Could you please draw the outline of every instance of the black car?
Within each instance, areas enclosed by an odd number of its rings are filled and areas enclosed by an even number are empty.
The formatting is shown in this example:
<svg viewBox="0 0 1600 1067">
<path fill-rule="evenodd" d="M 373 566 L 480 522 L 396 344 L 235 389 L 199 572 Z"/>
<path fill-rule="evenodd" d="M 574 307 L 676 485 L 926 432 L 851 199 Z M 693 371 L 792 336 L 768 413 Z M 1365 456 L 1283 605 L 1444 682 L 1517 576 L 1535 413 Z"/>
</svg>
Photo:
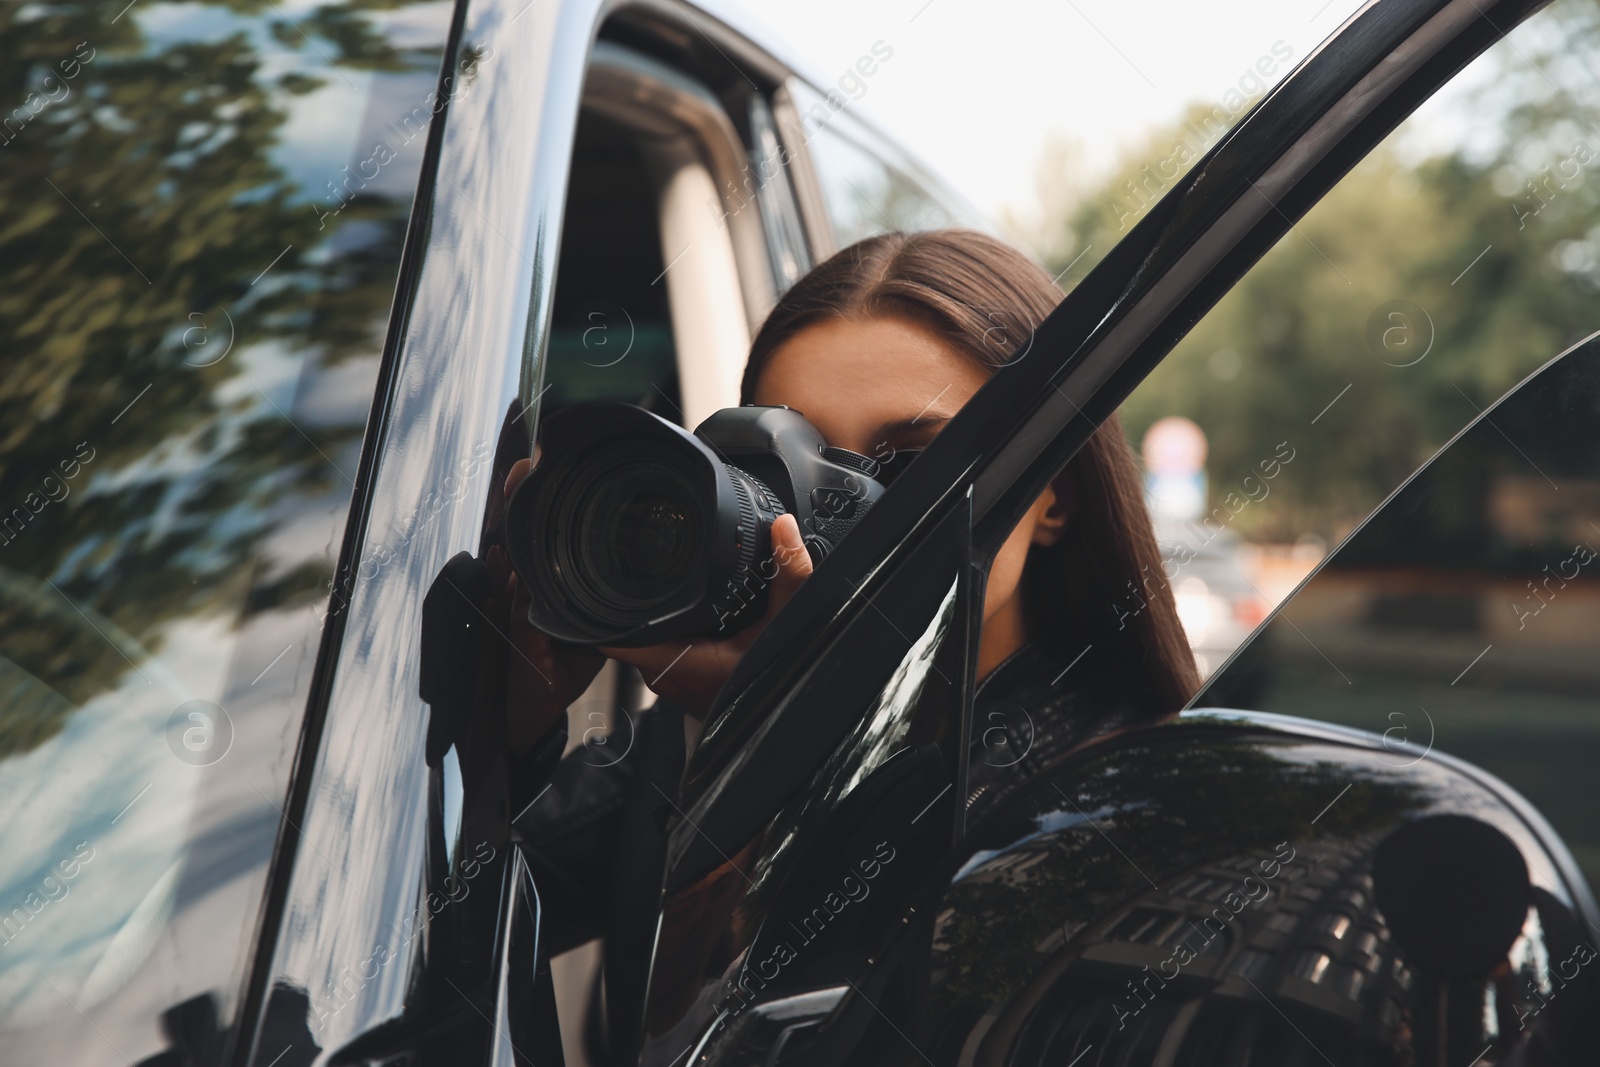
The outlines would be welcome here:
<svg viewBox="0 0 1600 1067">
<path fill-rule="evenodd" d="M 9 1064 L 1063 1064 L 1588 1064 L 1600 1054 L 1597 937 L 1600 583 L 1600 342 L 1593 294 L 1509 321 L 1497 306 L 1510 241 L 1538 241 L 1576 274 L 1600 209 L 1592 192 L 1600 13 L 1592 0 L 1375 0 L 1147 193 L 1126 235 L 1072 277 L 1062 305 L 905 471 L 751 648 L 716 703 L 660 824 L 661 855 L 637 858 L 636 898 L 604 939 L 552 959 L 514 821 L 541 797 L 559 747 L 512 760 L 504 747 L 508 607 L 498 589 L 450 589 L 451 558 L 501 550 L 506 472 L 532 453 L 541 418 L 582 401 L 625 401 L 687 427 L 732 404 L 749 338 L 779 294 L 828 253 L 870 232 L 983 222 L 850 109 L 848 92 L 798 73 L 735 16 L 677 2 L 143 3 L 7 5 L 0 72 L 0 335 L 6 339 L 0 479 L 3 865 L 0 906 L 0 1061 Z M 1213 311 L 1292 255 L 1326 272 L 1306 306 L 1339 307 L 1367 278 L 1306 231 L 1378 152 L 1418 129 L 1466 131 L 1512 115 L 1531 162 L 1494 215 L 1412 219 L 1459 232 L 1462 255 L 1425 277 L 1428 323 L 1492 337 L 1510 391 L 1466 389 L 1417 469 L 1415 440 L 1364 520 L 1170 723 L 1101 736 L 1028 775 L 985 772 L 977 808 L 969 735 L 988 712 L 974 682 L 976 605 L 993 552 L 1038 492 Z M 1283 353 L 1288 456 L 1373 436 L 1357 401 L 1418 382 L 1382 377 L 1408 361 L 1367 361 L 1345 387 L 1301 378 Z M 624 761 L 653 720 L 640 676 L 611 667 L 569 714 L 567 740 Z M 1383 293 L 1375 344 L 1420 321 L 1414 293 Z M 1442 347 L 1426 366 L 1443 396 L 1456 371 Z M 648 967 L 597 967 L 627 941 Z M 1467 84 L 1487 103 L 1429 112 Z M 893 57 L 880 41 L 864 47 L 860 76 Z M 1380 216 L 1349 248 L 1395 236 Z"/>
</svg>

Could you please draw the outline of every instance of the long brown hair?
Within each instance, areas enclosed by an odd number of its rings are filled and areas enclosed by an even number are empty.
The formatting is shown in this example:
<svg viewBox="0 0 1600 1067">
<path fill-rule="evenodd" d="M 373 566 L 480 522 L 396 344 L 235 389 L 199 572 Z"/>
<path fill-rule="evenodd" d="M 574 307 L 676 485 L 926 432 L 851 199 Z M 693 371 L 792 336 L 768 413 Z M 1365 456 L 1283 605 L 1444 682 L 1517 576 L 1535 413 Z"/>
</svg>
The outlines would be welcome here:
<svg viewBox="0 0 1600 1067">
<path fill-rule="evenodd" d="M 1058 477 L 1072 479 L 1078 505 L 1062 537 L 1052 547 L 1031 546 L 1021 584 L 1029 641 L 1046 641 L 1072 648 L 1092 644 L 1116 661 L 1144 691 L 1140 703 L 1149 715 L 1180 709 L 1198 686 L 1193 657 L 1178 618 L 1143 495 L 1140 476 L 1116 415 L 1112 415 Z M 914 233 L 886 233 L 864 239 L 818 265 L 784 294 L 755 337 L 742 382 L 742 399 L 748 403 L 773 352 L 805 328 L 825 321 L 899 315 L 930 327 L 961 353 L 993 371 L 1006 363 L 1063 297 L 1047 272 L 1021 252 L 986 234 L 968 229 L 941 229 Z"/>
</svg>

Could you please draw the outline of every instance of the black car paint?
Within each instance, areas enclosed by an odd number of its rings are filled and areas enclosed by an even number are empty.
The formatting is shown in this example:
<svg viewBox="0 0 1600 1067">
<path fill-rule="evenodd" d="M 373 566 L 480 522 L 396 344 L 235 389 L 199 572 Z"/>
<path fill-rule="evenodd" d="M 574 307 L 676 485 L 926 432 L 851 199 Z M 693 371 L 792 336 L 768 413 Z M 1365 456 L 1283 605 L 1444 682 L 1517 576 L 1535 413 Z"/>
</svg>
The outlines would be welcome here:
<svg viewBox="0 0 1600 1067">
<path fill-rule="evenodd" d="M 937 1063 L 1056 1064 L 1094 1050 L 1084 1063 L 1267 1064 L 1314 1061 L 1318 1052 L 1336 1063 L 1469 1063 L 1492 1043 L 1502 1056 L 1522 1034 L 1505 1020 L 1520 1014 L 1538 1036 L 1530 1063 L 1576 1063 L 1600 1043 L 1599 979 L 1582 957 L 1593 958 L 1590 909 L 1576 865 L 1542 818 L 1502 783 L 1460 761 L 1413 746 L 1400 749 L 1373 736 L 1288 720 L 1202 712 L 1092 746 L 1033 782 L 1003 813 L 982 821 L 957 853 L 949 885 L 916 910 L 934 915 L 930 958 L 924 934 L 907 931 L 879 962 L 883 970 L 931 968 L 917 1004 L 924 1017 L 891 1019 Z M 1484 974 L 1518 936 L 1530 905 L 1537 911 L 1551 962 L 1577 958 L 1565 988 L 1544 1013 L 1536 991 L 1499 982 L 1499 1037 L 1486 1032 Z M 1384 864 L 1384 842 L 1434 832 L 1448 837 L 1478 828 L 1469 848 L 1448 849 L 1465 860 L 1472 877 L 1453 877 L 1451 895 Z M 1458 919 L 1441 937 L 1399 926 L 1407 902 Z M 902 1056 L 892 1029 L 873 1017 L 855 1055 L 870 1042 L 889 1060 Z M 1436 958 L 1465 945 L 1477 949 L 1466 978 Z M 1294 974 L 1297 961 L 1342 973 L 1317 984 Z M 1493 893 L 1485 886 L 1497 873 L 1507 876 L 1509 892 Z M 1479 839 L 1510 842 L 1498 856 Z"/>
</svg>

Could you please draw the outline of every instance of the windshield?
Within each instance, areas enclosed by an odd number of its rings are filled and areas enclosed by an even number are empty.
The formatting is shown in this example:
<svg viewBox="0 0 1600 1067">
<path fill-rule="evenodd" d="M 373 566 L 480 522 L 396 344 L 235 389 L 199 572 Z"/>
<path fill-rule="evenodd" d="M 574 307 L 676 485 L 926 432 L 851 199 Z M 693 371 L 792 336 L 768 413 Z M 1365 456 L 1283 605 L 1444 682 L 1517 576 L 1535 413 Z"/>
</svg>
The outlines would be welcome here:
<svg viewBox="0 0 1600 1067">
<path fill-rule="evenodd" d="M 167 4 L 147 2 L 94 5 L 8 4 L 0 11 L 0 340 L 6 364 L 0 378 L 0 732 L 0 1052 L 0 1062 L 123 1063 L 167 1049 L 177 1028 L 214 1043 L 233 1015 L 287 787 L 374 386 L 450 12 L 450 4 Z"/>
</svg>

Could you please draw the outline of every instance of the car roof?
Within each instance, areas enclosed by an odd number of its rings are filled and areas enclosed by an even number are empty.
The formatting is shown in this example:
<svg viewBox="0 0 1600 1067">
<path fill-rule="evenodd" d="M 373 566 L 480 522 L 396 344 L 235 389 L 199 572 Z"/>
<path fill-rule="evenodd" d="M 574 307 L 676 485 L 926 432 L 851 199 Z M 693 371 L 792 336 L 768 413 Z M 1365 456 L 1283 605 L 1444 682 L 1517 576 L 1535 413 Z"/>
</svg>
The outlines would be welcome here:
<svg viewBox="0 0 1600 1067">
<path fill-rule="evenodd" d="M 690 10 L 721 23 L 723 27 L 740 37 L 819 96 L 826 96 L 831 81 L 816 58 L 795 49 L 758 9 L 742 0 L 696 0 L 692 3 L 672 0 L 662 10 L 670 15 L 694 23 Z M 845 118 L 844 128 L 868 135 L 868 148 L 934 193 L 967 224 L 994 233 L 1000 232 L 993 219 L 933 168 L 911 151 L 884 124 L 861 115 L 857 109 L 847 107 L 837 117 Z"/>
</svg>

